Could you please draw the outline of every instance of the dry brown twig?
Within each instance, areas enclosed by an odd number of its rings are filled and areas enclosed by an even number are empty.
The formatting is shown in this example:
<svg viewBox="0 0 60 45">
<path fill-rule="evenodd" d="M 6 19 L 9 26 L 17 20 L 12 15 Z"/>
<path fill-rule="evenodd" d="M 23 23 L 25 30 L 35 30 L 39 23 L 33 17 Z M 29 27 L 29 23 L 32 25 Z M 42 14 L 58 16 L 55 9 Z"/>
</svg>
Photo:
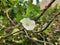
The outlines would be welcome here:
<svg viewBox="0 0 60 45">
<path fill-rule="evenodd" d="M 21 25 L 18 24 L 17 25 L 8 27 L 7 27 L 3 30 L 5 31 L 12 29 L 17 28 Z"/>
<path fill-rule="evenodd" d="M 56 0 L 51 0 L 51 1 L 46 7 L 43 11 L 35 20 L 36 22 L 42 15 L 43 17 L 43 15 L 47 10 L 55 1 Z"/>
<path fill-rule="evenodd" d="M 7 17 L 12 24 L 15 25 L 15 24 L 11 18 L 10 19 L 8 12 L 12 9 L 10 8 L 5 11 Z"/>
<path fill-rule="evenodd" d="M 44 44 L 48 43 L 50 43 L 46 41 L 45 40 L 43 36 L 41 35 L 44 40 L 44 41 L 40 40 L 39 41 L 36 37 L 36 39 L 33 37 L 31 37 L 29 36 L 27 31 L 25 30 L 24 30 L 28 39 L 33 40 L 31 41 L 43 42 Z"/>
<path fill-rule="evenodd" d="M 60 12 L 56 13 L 58 14 L 53 14 L 55 15 L 52 20 L 48 23 L 46 27 L 39 31 L 35 32 L 36 33 L 42 32 L 50 26 L 50 25 L 59 14 L 60 16 Z"/>
</svg>

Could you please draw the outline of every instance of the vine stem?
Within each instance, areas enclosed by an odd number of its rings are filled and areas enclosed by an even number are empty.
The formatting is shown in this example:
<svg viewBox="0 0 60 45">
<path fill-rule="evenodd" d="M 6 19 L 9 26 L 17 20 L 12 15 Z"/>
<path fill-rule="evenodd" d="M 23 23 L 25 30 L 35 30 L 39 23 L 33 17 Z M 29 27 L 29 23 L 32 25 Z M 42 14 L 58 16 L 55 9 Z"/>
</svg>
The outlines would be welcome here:
<svg viewBox="0 0 60 45">
<path fill-rule="evenodd" d="M 43 17 L 43 15 L 47 10 L 55 1 L 56 0 L 51 0 L 51 2 L 47 5 L 49 6 L 46 6 L 42 13 L 36 18 L 35 19 L 36 22 L 42 15 Z"/>
<path fill-rule="evenodd" d="M 11 18 L 10 19 L 8 12 L 12 9 L 10 8 L 5 11 L 7 12 L 5 12 L 7 17 L 12 24 L 15 25 L 15 24 Z"/>
<path fill-rule="evenodd" d="M 52 20 L 48 23 L 46 27 L 39 31 L 34 32 L 37 33 L 42 32 L 48 28 L 55 18 L 59 15 L 60 15 L 60 12 L 56 13 L 58 14 L 53 14 L 55 15 Z"/>
</svg>

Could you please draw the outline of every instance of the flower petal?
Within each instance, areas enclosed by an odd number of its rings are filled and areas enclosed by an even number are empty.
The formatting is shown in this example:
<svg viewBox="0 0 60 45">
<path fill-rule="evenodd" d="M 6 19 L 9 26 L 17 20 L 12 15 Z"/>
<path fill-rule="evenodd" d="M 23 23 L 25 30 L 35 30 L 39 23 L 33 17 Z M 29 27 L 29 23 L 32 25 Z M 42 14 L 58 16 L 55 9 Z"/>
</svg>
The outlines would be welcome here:
<svg viewBox="0 0 60 45">
<path fill-rule="evenodd" d="M 35 21 L 28 18 L 24 18 L 19 22 L 21 22 L 24 28 L 28 30 L 33 30 L 34 29 L 36 25 L 35 26 Z"/>
</svg>

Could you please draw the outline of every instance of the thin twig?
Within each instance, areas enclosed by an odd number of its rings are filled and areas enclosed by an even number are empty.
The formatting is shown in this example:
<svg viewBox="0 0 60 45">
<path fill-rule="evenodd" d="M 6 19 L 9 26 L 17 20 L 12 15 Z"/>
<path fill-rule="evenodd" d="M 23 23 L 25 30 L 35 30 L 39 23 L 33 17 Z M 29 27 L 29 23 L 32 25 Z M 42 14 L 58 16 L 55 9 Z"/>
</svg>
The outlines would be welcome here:
<svg viewBox="0 0 60 45">
<path fill-rule="evenodd" d="M 8 27 L 3 30 L 5 31 L 16 28 L 20 26 L 18 23 L 17 25 Z"/>
<path fill-rule="evenodd" d="M 10 7 L 9 10 L 8 8 L 6 12 L 5 12 L 7 17 L 12 24 L 15 25 L 15 24 L 11 18 L 10 18 L 8 13 L 11 9 Z"/>
<path fill-rule="evenodd" d="M 37 33 L 42 32 L 48 28 L 49 26 L 53 21 L 60 13 L 60 12 L 56 14 L 55 14 L 54 18 L 49 22 L 45 28 L 41 30 L 36 32 Z"/>
<path fill-rule="evenodd" d="M 39 33 L 39 35 L 43 38 L 44 44 L 45 45 L 46 45 L 46 44 L 44 36 Z"/>
<path fill-rule="evenodd" d="M 21 31 L 17 31 L 17 32 L 6 35 L 8 36 L 6 36 L 2 38 L 7 38 L 12 35 L 16 33 L 19 33 Z"/>
<path fill-rule="evenodd" d="M 39 42 L 42 42 L 45 43 L 43 42 L 48 43 L 50 42 L 40 40 L 36 40 Z"/>
<path fill-rule="evenodd" d="M 34 40 L 33 37 L 29 37 L 27 30 L 24 30 L 26 34 L 27 38 L 33 41 L 42 42 L 48 43 L 48 42 L 40 40 L 36 39 L 38 40 Z"/>
<path fill-rule="evenodd" d="M 17 33 L 22 34 L 24 32 L 20 32 L 23 30 L 19 30 L 19 31 L 6 35 L 8 36 L 3 36 L 0 40 L 8 38 L 9 36 L 13 36 L 12 35 Z"/>
<path fill-rule="evenodd" d="M 43 11 L 35 20 L 36 22 L 42 15 L 43 17 L 43 15 L 46 11 L 55 1 L 56 0 L 51 0 L 51 1 L 48 5 L 47 7 L 46 5 L 46 7 Z"/>
<path fill-rule="evenodd" d="M 18 31 L 7 35 L 8 36 L 4 36 L 0 39 L 4 39 L 7 38 L 12 35 L 16 33 L 22 33 L 20 32 L 24 29 L 22 29 Z"/>
<path fill-rule="evenodd" d="M 48 42 L 40 40 L 36 39 L 38 40 L 34 40 L 31 36 L 30 38 L 26 30 L 24 30 L 26 34 L 26 35 L 30 40 L 40 42 L 48 43 Z"/>
<path fill-rule="evenodd" d="M 26 30 L 24 30 L 26 34 L 27 37 L 30 38 Z"/>
</svg>

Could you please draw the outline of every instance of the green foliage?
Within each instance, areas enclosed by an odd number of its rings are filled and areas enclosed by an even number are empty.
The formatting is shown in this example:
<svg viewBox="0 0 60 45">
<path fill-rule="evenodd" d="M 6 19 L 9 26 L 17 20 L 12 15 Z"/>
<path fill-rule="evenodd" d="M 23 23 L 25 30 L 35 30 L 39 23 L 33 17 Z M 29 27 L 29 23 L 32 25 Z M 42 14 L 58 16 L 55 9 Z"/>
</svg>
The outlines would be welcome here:
<svg viewBox="0 0 60 45">
<path fill-rule="evenodd" d="M 43 32 L 41 33 L 35 33 L 35 31 L 39 31 L 47 25 L 44 24 L 48 23 L 47 24 L 52 20 L 55 15 L 51 15 L 57 13 L 60 11 L 60 6 L 58 5 L 53 6 L 55 7 L 50 7 L 39 20 L 35 21 L 39 23 L 37 27 L 32 31 L 27 31 L 27 33 L 28 35 L 27 37 L 26 32 L 23 30 L 21 31 L 20 30 L 24 27 L 21 27 L 21 24 L 18 29 L 18 27 L 14 27 L 12 30 L 12 28 L 7 30 L 4 30 L 9 27 L 9 28 L 13 26 L 11 22 L 7 17 L 7 14 L 5 13 L 8 9 L 10 11 L 8 12 L 7 12 L 9 16 L 12 20 L 13 22 L 17 24 L 17 23 L 20 24 L 20 21 L 22 19 L 27 17 L 28 18 L 34 19 L 38 17 L 41 13 L 43 10 L 41 9 L 40 8 L 37 3 L 37 5 L 32 4 L 32 0 L 27 1 L 21 0 L 1 0 L 0 5 L 0 38 L 1 42 L 0 40 L 0 45 L 44 45 L 44 42 L 41 42 L 45 40 L 43 39 L 47 40 L 48 44 L 50 45 L 54 45 L 56 41 L 57 43 L 60 41 L 56 40 L 60 37 L 60 31 L 59 33 L 60 29 L 59 26 L 60 28 L 60 23 L 58 23 L 58 31 L 59 32 L 54 33 L 55 30 L 57 30 L 56 26 L 57 28 L 56 24 L 57 26 L 56 22 L 59 22 L 60 21 L 59 18 L 60 20 L 60 16 L 57 17 L 53 22 L 50 27 Z M 32 40 L 28 38 L 29 35 L 29 37 L 30 37 L 34 39 L 36 40 Z M 4 38 L 2 38 L 6 36 L 7 36 L 9 37 Z M 20 31 L 20 32 L 16 33 L 17 31 Z M 48 39 L 46 38 L 50 38 L 50 40 Z M 14 32 L 15 33 L 15 34 L 13 34 Z M 56 21 L 57 19 L 58 21 Z M 55 25 L 53 25 L 54 23 Z M 10 36 L 8 36 L 9 34 Z M 13 35 L 10 35 L 11 34 Z"/>
</svg>

